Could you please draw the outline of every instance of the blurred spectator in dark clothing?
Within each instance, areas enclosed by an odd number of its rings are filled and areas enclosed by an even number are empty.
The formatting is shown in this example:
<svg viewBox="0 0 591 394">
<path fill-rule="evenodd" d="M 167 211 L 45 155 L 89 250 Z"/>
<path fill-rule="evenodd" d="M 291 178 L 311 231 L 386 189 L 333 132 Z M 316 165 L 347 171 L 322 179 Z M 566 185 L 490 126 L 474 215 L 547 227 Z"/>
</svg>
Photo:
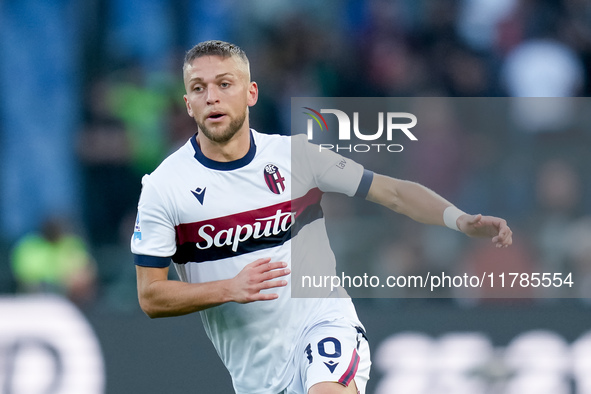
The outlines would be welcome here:
<svg viewBox="0 0 591 394">
<path fill-rule="evenodd" d="M 119 225 L 121 218 L 135 209 L 136 201 L 132 194 L 140 189 L 139 176 L 135 175 L 132 170 L 131 143 L 125 128 L 125 124 L 112 113 L 108 98 L 110 94 L 111 85 L 107 79 L 102 79 L 94 83 L 89 95 L 89 106 L 86 123 L 78 138 L 78 156 L 82 166 L 83 175 L 84 215 L 91 242 L 98 245 L 118 242 L 118 235 L 116 229 Z"/>
</svg>

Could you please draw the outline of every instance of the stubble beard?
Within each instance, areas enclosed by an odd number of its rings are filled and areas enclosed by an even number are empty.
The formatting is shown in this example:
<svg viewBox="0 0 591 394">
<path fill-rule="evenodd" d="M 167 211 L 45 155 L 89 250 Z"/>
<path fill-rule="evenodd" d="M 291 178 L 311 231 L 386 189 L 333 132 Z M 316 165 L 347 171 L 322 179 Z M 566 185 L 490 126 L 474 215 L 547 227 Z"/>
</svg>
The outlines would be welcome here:
<svg viewBox="0 0 591 394">
<path fill-rule="evenodd" d="M 225 143 L 231 140 L 242 127 L 247 117 L 248 112 L 249 111 L 245 110 L 242 116 L 239 117 L 232 120 L 228 126 L 225 129 L 214 131 L 206 127 L 205 124 L 200 122 L 196 120 L 199 129 L 204 135 L 208 139 L 213 142 L 221 144 Z"/>
</svg>

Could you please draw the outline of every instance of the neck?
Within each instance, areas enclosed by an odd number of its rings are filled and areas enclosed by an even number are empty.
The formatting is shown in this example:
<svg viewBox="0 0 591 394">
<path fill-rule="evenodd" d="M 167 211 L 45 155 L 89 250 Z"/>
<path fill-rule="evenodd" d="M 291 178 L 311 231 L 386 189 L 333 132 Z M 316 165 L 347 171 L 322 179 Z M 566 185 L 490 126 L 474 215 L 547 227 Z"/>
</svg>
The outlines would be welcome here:
<svg viewBox="0 0 591 394">
<path fill-rule="evenodd" d="M 196 137 L 197 142 L 204 156 L 212 160 L 219 162 L 231 162 L 243 158 L 248 152 L 250 148 L 250 128 L 245 124 L 229 141 L 222 143 L 215 142 L 209 139 L 202 133 L 198 133 Z"/>
</svg>

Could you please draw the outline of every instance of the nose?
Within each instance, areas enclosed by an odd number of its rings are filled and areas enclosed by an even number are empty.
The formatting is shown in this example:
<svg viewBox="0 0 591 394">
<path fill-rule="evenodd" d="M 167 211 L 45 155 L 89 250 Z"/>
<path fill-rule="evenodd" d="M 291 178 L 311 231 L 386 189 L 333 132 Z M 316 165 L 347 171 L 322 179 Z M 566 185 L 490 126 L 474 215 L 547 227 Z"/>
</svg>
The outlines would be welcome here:
<svg viewBox="0 0 591 394">
<path fill-rule="evenodd" d="M 219 96 L 216 88 L 215 87 L 211 87 L 207 89 L 207 98 L 206 96 L 207 103 L 208 105 L 212 105 L 218 103 L 219 103 Z"/>
</svg>

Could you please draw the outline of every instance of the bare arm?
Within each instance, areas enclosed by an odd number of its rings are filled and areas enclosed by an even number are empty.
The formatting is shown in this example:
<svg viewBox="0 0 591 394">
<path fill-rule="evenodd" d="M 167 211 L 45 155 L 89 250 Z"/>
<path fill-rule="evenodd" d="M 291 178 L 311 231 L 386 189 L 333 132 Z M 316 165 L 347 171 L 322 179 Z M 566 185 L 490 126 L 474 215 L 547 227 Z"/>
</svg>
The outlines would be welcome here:
<svg viewBox="0 0 591 394">
<path fill-rule="evenodd" d="M 279 296 L 275 293 L 261 293 L 260 290 L 287 286 L 286 280 L 275 280 L 290 273 L 283 262 L 270 262 L 270 258 L 256 260 L 249 264 L 237 275 L 231 279 L 202 283 L 187 283 L 168 279 L 169 268 L 159 268 L 136 266 L 137 283 L 139 303 L 143 311 L 151 318 L 185 315 L 229 302 L 246 303 L 256 301 L 274 300 Z"/>
<path fill-rule="evenodd" d="M 375 174 L 367 198 L 368 200 L 382 205 L 396 212 L 407 216 L 421 223 L 437 225 L 444 225 L 443 218 L 443 211 L 452 204 L 429 189 L 417 183 L 401 180 L 378 174 Z"/>
<path fill-rule="evenodd" d="M 367 199 L 385 206 L 396 212 L 403 214 L 421 223 L 437 225 L 445 225 L 443 218 L 443 212 L 452 204 L 431 190 L 417 183 L 393 178 L 382 175 L 375 174 L 368 194 Z M 512 233 L 505 220 L 500 218 L 489 216 L 464 214 L 457 218 L 456 223 L 460 231 L 470 236 L 479 237 L 490 237 L 493 243 L 498 247 L 506 247 L 512 243 Z"/>
</svg>

